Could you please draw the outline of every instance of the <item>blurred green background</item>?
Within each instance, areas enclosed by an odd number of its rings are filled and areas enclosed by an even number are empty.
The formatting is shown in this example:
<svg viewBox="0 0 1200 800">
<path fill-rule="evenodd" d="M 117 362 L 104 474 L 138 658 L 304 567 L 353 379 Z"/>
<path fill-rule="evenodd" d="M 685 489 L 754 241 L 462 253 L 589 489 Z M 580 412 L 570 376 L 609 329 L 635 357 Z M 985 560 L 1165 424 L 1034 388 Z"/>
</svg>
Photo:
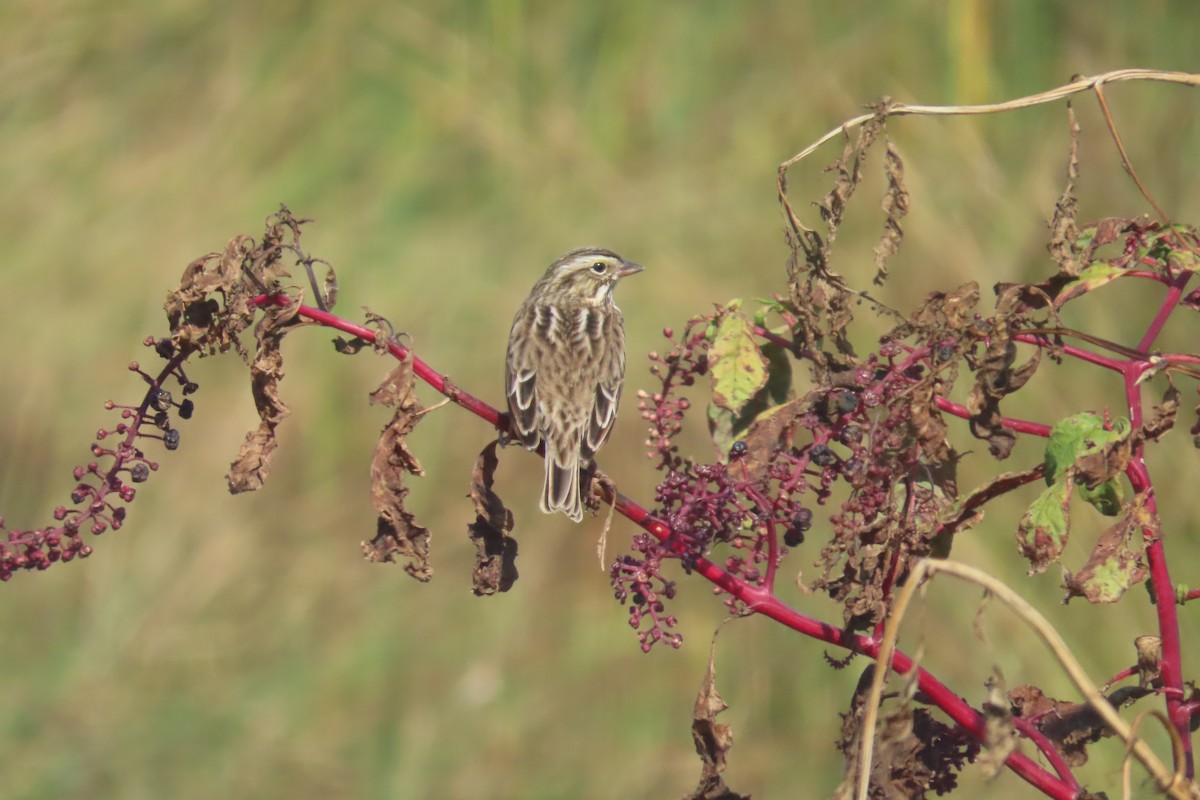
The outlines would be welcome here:
<svg viewBox="0 0 1200 800">
<path fill-rule="evenodd" d="M 0 390 L 0 504 L 11 527 L 46 524 L 98 426 L 115 422 L 101 402 L 136 400 L 143 388 L 125 370 L 144 336 L 164 333 L 161 300 L 186 263 L 240 233 L 256 234 L 279 202 L 315 219 L 304 244 L 339 268 L 343 315 L 367 305 L 410 333 L 420 353 L 465 388 L 498 403 L 505 340 L 512 312 L 549 260 L 578 244 L 603 243 L 649 267 L 619 290 L 630 343 L 629 390 L 649 386 L 643 353 L 662 345 L 658 331 L 725 300 L 782 290 L 786 249 L 775 198 L 775 165 L 882 95 L 918 103 L 985 103 L 1049 89 L 1072 76 L 1131 66 L 1195 70 L 1195 2 L 1079 3 L 1010 2 L 750 3 L 350 2 L 6 2 L 0 8 L 0 238 L 6 292 Z M 229 497 L 222 478 L 254 416 L 242 367 L 221 359 L 193 365 L 198 413 L 132 507 L 126 529 L 101 539 L 91 560 L 17 577 L 0 589 L 2 795 L 11 798 L 540 798 L 681 797 L 697 780 L 689 716 L 722 606 L 699 581 L 682 578 L 683 650 L 641 654 L 595 558 L 600 521 L 574 525 L 536 513 L 538 462 L 515 449 L 503 454 L 498 486 L 517 516 L 521 581 L 504 597 L 470 596 L 467 481 L 488 430 L 451 408 L 430 416 L 412 440 L 428 471 L 409 498 L 434 535 L 435 580 L 427 586 L 359 558 L 358 543 L 374 532 L 366 477 L 373 440 L 386 416 L 365 401 L 387 364 L 338 356 L 315 329 L 289 338 L 284 398 L 292 405 L 273 477 L 258 495 Z M 1062 183 L 1067 143 L 1062 105 L 985 119 L 897 119 L 889 126 L 905 157 L 913 208 L 886 297 L 906 309 L 934 288 L 1035 277 L 1045 266 L 1045 223 Z M 755 797 L 825 797 L 837 786 L 842 763 L 832 744 L 862 664 L 834 672 L 819 646 L 757 618 L 724 627 L 715 663 L 736 739 L 727 780 Z M 986 647 L 969 630 L 978 592 L 938 583 L 905 633 L 906 646 L 925 643 L 924 661 L 976 704 L 993 661 L 1011 685 L 1032 682 L 1072 699 L 1067 681 L 1011 615 L 990 611 Z M 1028 580 L 1011 542 L 1016 502 L 961 539 L 954 554 L 1029 589 L 1100 682 L 1133 661 L 1132 638 L 1155 628 L 1141 589 L 1117 607 L 1060 606 L 1056 571 Z M 1133 161 L 1175 219 L 1200 219 L 1197 97 L 1182 87 L 1126 83 L 1107 90 Z M 1123 173 L 1091 99 L 1082 96 L 1082 217 L 1141 213 L 1146 207 Z M 1195 454 L 1178 435 L 1154 455 L 1177 581 L 1196 557 Z M 1117 381 L 1069 367 L 1047 371 L 1007 409 L 1043 420 L 1120 399 Z M 656 477 L 642 453 L 643 426 L 630 395 L 602 463 L 628 493 L 649 502 Z M 877 176 L 863 187 L 840 238 L 837 268 L 865 283 L 880 222 Z M 1134 336 L 1154 291 L 1138 286 L 1115 305 L 1095 304 L 1070 321 L 1114 338 Z M 835 144 L 791 173 L 798 209 L 825 191 Z M 1097 790 L 1117 786 L 1121 751 L 1110 743 L 1080 772 Z M 1010 773 L 988 784 L 969 771 L 963 796 L 1032 796 Z M 1065 560 L 1078 568 L 1101 523 L 1083 513 Z M 1200 630 L 1189 607 L 1182 613 L 1189 666 Z M 797 606 L 836 621 L 828 602 L 792 593 Z M 608 550 L 622 550 L 633 528 L 618 520 Z M 787 562 L 810 578 L 813 549 Z M 1039 453 L 1034 443 L 1013 457 L 1026 463 Z M 1186 344 L 1188 325 L 1167 332 Z"/>
</svg>

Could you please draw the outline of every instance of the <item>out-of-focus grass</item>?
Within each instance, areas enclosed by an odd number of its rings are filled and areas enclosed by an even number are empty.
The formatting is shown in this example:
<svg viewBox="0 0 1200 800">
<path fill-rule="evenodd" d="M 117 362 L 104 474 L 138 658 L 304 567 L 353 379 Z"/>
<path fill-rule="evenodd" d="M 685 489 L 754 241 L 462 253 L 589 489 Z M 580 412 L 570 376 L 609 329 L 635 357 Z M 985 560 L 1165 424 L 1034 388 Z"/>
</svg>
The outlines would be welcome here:
<svg viewBox="0 0 1200 800">
<path fill-rule="evenodd" d="M 340 269 L 343 313 L 366 304 L 412 334 L 419 351 L 466 388 L 495 401 L 509 315 L 550 258 L 581 243 L 604 243 L 650 267 L 620 290 L 630 335 L 630 389 L 648 385 L 638 354 L 660 346 L 657 331 L 728 298 L 780 290 L 785 253 L 774 195 L 774 165 L 881 94 L 928 103 L 998 100 L 1048 88 L 1072 75 L 1128 66 L 1192 69 L 1198 9 L 1184 2 L 1124 6 L 899 2 L 808 9 L 791 2 L 685 4 L 417 3 L 16 3 L 0 6 L 0 245 L 6 276 L 0 431 L 0 498 L 11 526 L 39 525 L 64 496 L 108 397 L 131 400 L 141 389 L 123 370 L 144 335 L 162 333 L 161 299 L 186 262 L 241 232 L 253 233 L 280 201 L 317 220 L 304 241 Z M 535 513 L 537 461 L 522 452 L 505 452 L 498 485 L 518 515 L 521 579 L 511 594 L 482 601 L 469 596 L 466 480 L 488 432 L 449 408 L 425 421 L 413 440 L 429 471 L 410 499 L 435 536 L 436 581 L 427 587 L 357 558 L 357 543 L 372 532 L 365 469 L 382 416 L 367 410 L 365 394 L 386 367 L 369 357 L 336 358 L 321 333 L 289 341 L 285 397 L 293 406 L 274 476 L 258 496 L 229 498 L 220 478 L 254 415 L 240 368 L 220 361 L 192 367 L 203 388 L 180 450 L 141 491 L 125 530 L 101 539 L 91 560 L 17 578 L 0 589 L 6 687 L 0 702 L 6 797 L 652 797 L 682 794 L 698 773 L 687 722 L 720 606 L 699 583 L 683 578 L 684 651 L 641 656 L 592 553 L 600 523 L 573 526 Z M 888 295 L 902 309 L 951 282 L 1024 278 L 1044 267 L 1044 221 L 1061 186 L 1067 139 L 1061 108 L 980 120 L 896 120 L 914 206 Z M 753 618 L 725 628 L 716 664 L 737 736 L 729 782 L 758 796 L 825 796 L 836 783 L 841 764 L 830 746 L 859 670 L 830 671 L 814 644 Z M 1197 219 L 1197 107 L 1185 89 L 1112 86 L 1108 95 L 1141 174 L 1176 219 Z M 1000 612 L 991 616 L 993 652 L 964 657 L 971 611 L 960 590 L 946 589 L 926 610 L 927 661 L 974 701 L 993 658 L 1010 680 L 1070 691 L 1025 631 Z M 1055 607 L 1055 575 L 1031 583 L 1098 678 L 1129 662 L 1132 637 L 1154 627 L 1140 595 L 1115 608 Z M 1088 102 L 1084 100 L 1083 216 L 1142 211 Z M 1168 528 L 1173 558 L 1185 566 L 1196 524 L 1185 517 L 1193 453 L 1173 443 L 1163 456 L 1160 501 L 1178 514 Z M 1061 384 L 1044 378 L 1011 408 L 1042 418 L 1117 397 L 1083 370 Z M 649 501 L 655 476 L 640 454 L 641 428 L 631 399 L 603 462 L 629 493 Z M 1027 586 L 1011 544 L 1011 522 L 998 512 L 956 546 L 955 554 Z M 866 277 L 879 219 L 869 183 L 839 240 L 839 269 Z M 794 198 L 818 198 L 830 150 L 792 174 Z M 1123 303 L 1079 322 L 1127 334 L 1137 325 Z M 1088 774 L 1101 785 L 1114 779 L 1121 754 L 1099 749 Z M 1008 797 L 1021 784 L 1007 775 L 973 791 Z M 796 597 L 797 604 L 837 619 L 821 599 Z M 609 550 L 621 547 L 630 527 L 617 523 Z M 1185 639 L 1200 633 L 1185 613 Z"/>
</svg>

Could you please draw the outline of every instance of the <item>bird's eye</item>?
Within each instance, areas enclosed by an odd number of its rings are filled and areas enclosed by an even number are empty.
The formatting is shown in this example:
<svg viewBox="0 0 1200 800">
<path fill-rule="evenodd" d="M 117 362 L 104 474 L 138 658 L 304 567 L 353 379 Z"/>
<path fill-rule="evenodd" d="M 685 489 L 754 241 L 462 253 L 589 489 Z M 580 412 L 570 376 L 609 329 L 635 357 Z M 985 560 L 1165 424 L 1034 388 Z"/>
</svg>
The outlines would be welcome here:
<svg viewBox="0 0 1200 800">
<path fill-rule="evenodd" d="M 605 273 L 607 269 L 605 262 L 598 261 L 593 263 L 591 267 L 591 271 L 596 274 L 600 275 Z"/>
</svg>

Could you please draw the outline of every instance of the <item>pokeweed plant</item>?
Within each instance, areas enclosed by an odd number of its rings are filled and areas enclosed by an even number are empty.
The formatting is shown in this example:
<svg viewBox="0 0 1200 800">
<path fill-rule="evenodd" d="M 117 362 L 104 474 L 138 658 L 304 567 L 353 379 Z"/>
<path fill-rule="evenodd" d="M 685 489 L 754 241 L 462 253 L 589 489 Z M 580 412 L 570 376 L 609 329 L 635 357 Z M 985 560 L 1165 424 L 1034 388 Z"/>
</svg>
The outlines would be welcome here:
<svg viewBox="0 0 1200 800">
<path fill-rule="evenodd" d="M 597 471 L 587 503 L 595 511 L 609 504 L 643 529 L 611 564 L 610 581 L 643 650 L 683 644 L 669 605 L 680 590 L 674 567 L 713 583 L 734 615 L 760 615 L 833 646 L 869 660 L 837 737 L 848 768 L 838 797 L 918 798 L 953 790 L 966 763 L 1008 767 L 1050 798 L 1097 798 L 1074 777 L 1090 743 L 1116 733 L 1165 794 L 1198 797 L 1190 732 L 1200 711 L 1200 695 L 1183 667 L 1177 609 L 1200 594 L 1173 583 L 1146 449 L 1174 429 L 1183 399 L 1180 385 L 1200 379 L 1200 353 L 1159 351 L 1154 346 L 1169 318 L 1200 309 L 1200 230 L 1170 220 L 1139 181 L 1152 215 L 1077 220 L 1078 128 L 1070 108 L 1067 180 L 1050 222 L 1051 269 L 1038 282 L 997 284 L 989 301 L 975 281 L 932 293 L 908 315 L 893 309 L 836 270 L 833 244 L 871 148 L 883 144 L 885 226 L 874 252 L 875 287 L 886 284 L 889 259 L 900 250 L 909 199 L 900 152 L 886 132 L 892 118 L 916 114 L 996 113 L 1094 92 L 1129 172 L 1138 181 L 1107 110 L 1102 86 L 1116 80 L 1158 80 L 1197 86 L 1200 75 L 1126 70 L 1075 81 L 1048 93 L 986 107 L 910 107 L 886 99 L 779 166 L 778 189 L 790 250 L 785 287 L 768 299 L 728 302 L 663 333 L 667 346 L 650 356 L 653 386 L 638 393 L 638 409 L 649 426 L 649 455 L 661 475 L 650 509 L 617 492 L 614 479 Z M 370 463 L 377 530 L 361 548 L 368 561 L 395 562 L 420 581 L 430 580 L 429 533 L 405 507 L 407 477 L 424 473 L 406 438 L 427 412 L 415 393 L 418 378 L 494 427 L 499 437 L 483 448 L 472 472 L 474 591 L 481 596 L 511 589 L 517 580 L 514 518 L 492 487 L 508 418 L 423 362 L 387 320 L 369 311 L 362 325 L 332 314 L 338 285 L 332 266 L 301 249 L 302 221 L 281 206 L 258 241 L 244 235 L 190 264 L 166 304 L 170 335 L 144 340 L 162 363 L 153 369 L 130 365 L 148 389 L 136 404 L 106 404 L 121 420 L 98 431 L 90 462 L 75 469 L 71 505 L 55 509 L 53 526 L 7 532 L 0 544 L 0 579 L 92 554 L 83 536 L 120 528 L 139 485 L 159 466 L 143 450 L 153 440 L 175 451 L 198 388 L 184 369 L 190 358 L 236 352 L 248 367 L 260 426 L 248 433 L 227 478 L 231 492 L 256 490 L 267 478 L 286 406 L 280 398 L 283 336 L 314 323 L 344 332 L 334 345 L 348 355 L 369 348 L 395 357 L 396 365 L 369 398 L 393 410 Z M 1053 698 L 1031 684 L 1005 691 L 994 681 L 987 701 L 976 709 L 893 643 L 910 592 L 941 570 L 967 574 L 948 560 L 956 537 L 979 522 L 990 503 L 1031 484 L 1039 489 L 1014 527 L 1016 552 L 1035 574 L 1059 563 L 1081 503 L 1112 522 L 1090 542 L 1089 557 L 1063 579 L 1064 595 L 1114 604 L 1145 583 L 1159 628 L 1137 639 L 1137 662 L 1115 675 L 1105 696 L 1080 677 L 1083 702 Z M 1084 408 L 1060 420 L 1006 417 L 1000 405 L 1035 377 L 1069 361 L 1116 373 L 1125 393 L 1122 408 Z M 1131 279 L 1160 285 L 1136 343 L 1066 326 L 1061 315 L 1067 304 L 1114 301 L 1112 286 Z M 694 798 L 736 798 L 722 777 L 732 740 L 710 660 L 691 724 L 703 770 Z M 832 165 L 833 186 L 816 204 L 822 225 L 811 229 L 795 213 L 787 185 L 788 170 L 839 135 L 844 149 Z M 1043 457 L 968 488 L 959 486 L 958 464 L 969 455 L 950 441 L 960 427 L 1004 462 L 1020 436 L 1044 439 Z M 1176 748 L 1167 769 L 1113 710 L 1156 697 Z M 818 568 L 806 585 L 841 604 L 841 620 L 820 620 L 782 602 L 776 591 L 780 573 L 799 574 L 801 564 Z M 689 396 L 707 385 L 711 394 L 703 415 L 717 455 L 685 454 L 679 441 L 686 419 L 700 412 Z M 891 326 L 868 353 L 851 344 L 858 308 Z M 1018 598 L 1008 600 L 1047 642 L 1055 636 Z M 889 670 L 903 675 L 910 689 L 879 700 Z M 316 308 L 289 279 L 295 268 L 305 270 Z M 976 580 L 1006 598 L 1016 594 L 982 575 Z M 1016 748 L 1021 738 L 1037 749 L 1033 757 Z M 1189 432 L 1200 447 L 1200 419 Z"/>
</svg>

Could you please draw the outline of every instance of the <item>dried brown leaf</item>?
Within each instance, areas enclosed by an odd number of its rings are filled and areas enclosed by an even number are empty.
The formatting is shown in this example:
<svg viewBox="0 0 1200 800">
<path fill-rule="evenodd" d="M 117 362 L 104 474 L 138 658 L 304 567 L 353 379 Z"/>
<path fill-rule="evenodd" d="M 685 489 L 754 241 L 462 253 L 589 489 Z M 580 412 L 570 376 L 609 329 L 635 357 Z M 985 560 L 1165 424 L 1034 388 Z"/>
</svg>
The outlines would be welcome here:
<svg viewBox="0 0 1200 800">
<path fill-rule="evenodd" d="M 1131 457 L 1133 442 L 1133 436 L 1126 436 L 1120 439 L 1107 443 L 1096 451 L 1078 458 L 1074 465 L 1074 477 L 1077 483 L 1082 483 L 1089 488 L 1094 488 L 1115 477 L 1122 475 Z"/>
<path fill-rule="evenodd" d="M 372 403 L 395 407 L 393 418 L 381 433 L 374 452 L 371 465 L 371 492 L 372 504 L 378 514 L 376 535 L 372 541 L 362 545 L 364 557 L 373 562 L 394 562 L 397 556 L 409 559 L 404 570 L 420 581 L 428 581 L 432 574 L 429 558 L 430 530 L 416 523 L 415 518 L 404 506 L 404 499 L 409 490 L 404 484 L 406 475 L 423 476 L 423 467 L 407 445 L 407 438 L 425 411 L 415 396 L 411 362 L 406 360 L 399 363 L 370 397 Z"/>
<path fill-rule="evenodd" d="M 506 534 L 513 529 L 514 521 L 513 515 L 493 489 L 495 471 L 498 465 L 497 446 L 498 440 L 488 444 L 481 452 L 473 469 L 470 493 L 477 517 L 468 527 L 469 535 L 476 546 L 476 557 L 472 580 L 474 593 L 478 596 L 488 596 L 509 590 L 518 578 L 515 562 L 518 552 L 518 543 Z"/>
<path fill-rule="evenodd" d="M 284 376 L 283 359 L 280 346 L 283 337 L 289 330 L 298 310 L 295 306 L 270 306 L 263 309 L 263 315 L 255 329 L 257 345 L 255 357 L 250 366 L 252 395 L 260 420 L 259 426 L 248 434 L 226 477 L 230 491 L 235 494 L 259 489 L 268 477 L 273 456 L 277 446 L 276 429 L 291 412 L 279 397 L 279 385 Z"/>
<path fill-rule="evenodd" d="M 715 653 L 716 639 L 714 635 L 708 666 L 694 705 L 692 731 L 696 750 L 702 761 L 702 774 L 698 785 L 694 791 L 687 796 L 687 800 L 748 800 L 749 795 L 742 795 L 729 789 L 721 776 L 727 764 L 727 756 L 733 742 L 731 727 L 716 721 L 716 717 L 728 708 L 715 686 Z"/>
<path fill-rule="evenodd" d="M 953 461 L 954 457 L 953 449 L 950 445 L 947 436 L 949 430 L 936 403 L 935 382 L 926 380 L 916 385 L 910 395 L 910 422 L 912 430 L 926 459 L 933 463 L 940 464 Z"/>
<path fill-rule="evenodd" d="M 992 779 L 1002 770 L 1008 758 L 1018 748 L 1018 734 L 1012 719 L 1012 712 L 1003 692 L 1003 680 L 998 667 L 993 666 L 994 673 L 987 683 L 989 692 L 988 700 L 983 704 L 982 709 L 985 720 L 984 749 L 977 761 L 985 779 Z M 981 629 L 977 624 L 976 629 L 977 635 Z"/>
<path fill-rule="evenodd" d="M 250 304 L 250 291 L 244 286 L 243 265 L 256 251 L 253 240 L 247 236 L 237 236 L 229 242 L 222 253 L 212 253 L 195 260 L 186 267 L 177 288 L 169 292 L 164 307 L 171 330 L 172 343 L 182 352 L 196 352 L 203 356 L 235 349 L 247 360 L 249 356 L 241 347 L 237 337 L 254 322 L 256 308 Z"/>
<path fill-rule="evenodd" d="M 283 256 L 290 252 L 299 258 L 308 259 L 299 248 L 300 228 L 307 220 L 296 219 L 284 205 L 267 219 L 261 242 L 257 244 L 248 236 L 239 236 L 230 241 L 222 253 L 213 253 L 191 262 L 185 270 L 178 287 L 169 292 L 164 306 L 172 332 L 172 341 L 179 350 L 186 353 L 197 352 L 202 356 L 235 350 L 249 363 L 250 357 L 239 341 L 240 334 L 253 324 L 257 308 L 251 301 L 260 292 L 277 291 L 278 280 L 289 276 Z"/>
<path fill-rule="evenodd" d="M 976 379 L 965 404 L 972 415 L 968 423 L 972 434 L 987 441 L 992 455 L 999 460 L 1007 458 L 1015 444 L 1015 434 L 1003 427 L 999 404 L 1002 398 L 1020 389 L 1033 375 L 1040 363 L 1042 349 L 1035 349 L 1030 359 L 1018 368 L 1013 369 L 1017 354 L 1016 346 L 1011 340 L 1010 325 L 1020 308 L 1020 292 L 1014 287 L 1003 292 L 997 301 L 997 314 L 989 321 L 987 347 L 981 360 L 975 364 Z"/>
<path fill-rule="evenodd" d="M 1158 635 L 1143 635 L 1136 638 L 1134 642 L 1137 655 L 1137 669 L 1139 676 L 1139 686 L 1145 688 L 1158 688 L 1161 684 L 1162 640 Z"/>
<path fill-rule="evenodd" d="M 830 245 L 835 240 L 849 199 L 863 179 L 862 163 L 865 156 L 882 130 L 881 124 L 873 120 L 861 127 L 854 142 L 846 131 L 842 154 L 825 170 L 838 173 L 834 185 L 817 205 L 818 212 L 828 228 L 827 241 Z"/>
<path fill-rule="evenodd" d="M 1078 202 L 1074 194 L 1074 188 L 1079 172 L 1079 137 L 1080 129 L 1069 101 L 1067 107 L 1070 141 L 1066 186 L 1057 201 L 1050 225 L 1051 236 L 1048 246 L 1049 253 L 1060 268 L 1060 274 L 1069 277 L 1076 277 L 1083 265 L 1077 243 L 1078 237 L 1077 221 Z"/>
<path fill-rule="evenodd" d="M 943 518 L 939 524 L 939 533 L 957 533 L 968 529 L 979 522 L 983 517 L 982 507 L 988 502 L 1026 484 L 1033 482 L 1044 476 L 1044 464 L 1040 464 L 1026 471 L 1001 473 L 975 488 L 955 507 L 953 513 Z"/>
<path fill-rule="evenodd" d="M 909 194 L 904 183 L 904 166 L 898 151 L 890 138 L 885 137 L 886 147 L 884 166 L 888 184 L 881 206 L 886 215 L 883 234 L 873 250 L 876 272 L 874 283 L 881 286 L 888 276 L 887 262 L 900 248 L 903 238 L 903 230 L 900 223 L 909 211 Z"/>
<path fill-rule="evenodd" d="M 1015 715 L 1032 720 L 1039 730 L 1053 742 L 1069 767 L 1079 767 L 1088 761 L 1086 746 L 1112 734 L 1098 713 L 1088 704 L 1056 700 L 1047 696 L 1037 686 L 1023 685 L 1007 693 Z M 1119 689 L 1109 694 L 1107 700 L 1118 709 L 1152 693 L 1149 689 L 1130 686 Z"/>
<path fill-rule="evenodd" d="M 1144 441 L 1158 441 L 1169 431 L 1174 427 L 1180 403 L 1180 394 L 1168 372 L 1167 376 L 1168 385 L 1161 402 L 1152 408 L 1148 420 L 1142 425 L 1141 436 Z"/>
<path fill-rule="evenodd" d="M 879 716 L 871 757 L 868 797 L 872 800 L 918 800 L 952 791 L 957 783 L 957 774 L 963 764 L 975 760 L 979 750 L 978 744 L 964 730 L 941 723 L 925 708 L 913 708 L 911 701 L 904 701 L 894 711 Z M 844 758 L 845 774 L 834 797 L 851 797 L 860 772 L 861 730 L 875 667 L 873 663 L 865 669 L 859 680 L 848 712 L 844 714 L 841 732 L 837 745 Z"/>
<path fill-rule="evenodd" d="M 751 422 L 742 439 L 748 447 L 740 461 L 749 480 L 756 480 L 764 474 L 781 449 L 789 445 L 795 427 L 800 416 L 810 410 L 814 397 L 821 395 L 818 390 L 804 396 L 767 409 L 761 413 Z"/>
</svg>

